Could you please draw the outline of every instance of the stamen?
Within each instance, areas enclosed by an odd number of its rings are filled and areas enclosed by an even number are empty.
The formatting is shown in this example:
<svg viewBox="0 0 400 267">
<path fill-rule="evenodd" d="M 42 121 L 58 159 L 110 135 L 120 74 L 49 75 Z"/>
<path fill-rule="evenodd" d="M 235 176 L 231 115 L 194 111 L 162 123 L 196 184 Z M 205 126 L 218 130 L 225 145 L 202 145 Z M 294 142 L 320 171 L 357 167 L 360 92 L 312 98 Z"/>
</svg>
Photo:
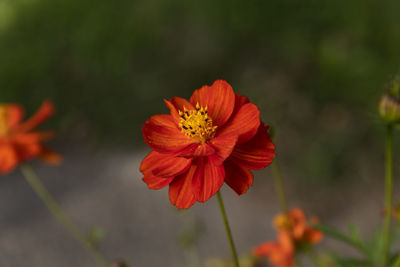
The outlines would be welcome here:
<svg viewBox="0 0 400 267">
<path fill-rule="evenodd" d="M 207 110 L 207 106 L 205 107 L 200 106 L 199 103 L 197 103 L 194 110 L 188 110 L 184 107 L 183 112 L 179 110 L 178 113 L 181 118 L 179 125 L 183 133 L 199 142 L 205 142 L 211 138 L 214 137 L 217 126 L 212 126 L 212 118 L 208 117 Z"/>
</svg>

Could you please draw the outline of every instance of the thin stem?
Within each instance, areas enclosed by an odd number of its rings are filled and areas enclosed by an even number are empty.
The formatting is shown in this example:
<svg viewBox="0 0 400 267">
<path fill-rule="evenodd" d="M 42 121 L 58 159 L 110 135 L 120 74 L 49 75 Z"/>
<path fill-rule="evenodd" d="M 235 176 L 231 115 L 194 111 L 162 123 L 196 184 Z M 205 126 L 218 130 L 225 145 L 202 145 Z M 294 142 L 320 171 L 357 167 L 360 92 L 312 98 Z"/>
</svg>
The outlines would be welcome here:
<svg viewBox="0 0 400 267">
<path fill-rule="evenodd" d="M 226 214 L 222 198 L 219 190 L 217 193 L 217 194 L 219 205 L 222 217 L 224 222 L 225 228 L 228 238 L 230 244 L 231 252 L 232 250 L 232 255 L 235 267 L 239 267 L 239 263 L 237 253 L 235 247 L 235 246 L 230 228 Z"/>
<path fill-rule="evenodd" d="M 283 180 L 281 175 L 279 166 L 277 160 L 275 159 L 272 164 L 272 168 L 274 181 L 276 193 L 277 194 L 280 207 L 281 211 L 284 213 L 286 213 L 288 211 L 288 207 L 285 195 L 283 184 Z"/>
<path fill-rule="evenodd" d="M 387 126 L 386 141 L 386 146 L 385 169 L 385 213 L 382 237 L 383 245 L 381 262 L 380 266 L 384 267 L 387 261 L 388 256 L 390 248 L 390 236 L 391 220 L 392 198 L 392 146 L 393 126 L 389 125 Z"/>
<path fill-rule="evenodd" d="M 51 195 L 37 176 L 33 169 L 28 165 L 21 165 L 21 170 L 26 180 L 31 186 L 37 195 L 51 212 L 59 221 L 72 236 L 91 254 L 96 262 L 101 266 L 108 267 L 109 265 L 108 260 L 86 239 L 84 234 L 80 230 L 64 212 Z"/>
</svg>

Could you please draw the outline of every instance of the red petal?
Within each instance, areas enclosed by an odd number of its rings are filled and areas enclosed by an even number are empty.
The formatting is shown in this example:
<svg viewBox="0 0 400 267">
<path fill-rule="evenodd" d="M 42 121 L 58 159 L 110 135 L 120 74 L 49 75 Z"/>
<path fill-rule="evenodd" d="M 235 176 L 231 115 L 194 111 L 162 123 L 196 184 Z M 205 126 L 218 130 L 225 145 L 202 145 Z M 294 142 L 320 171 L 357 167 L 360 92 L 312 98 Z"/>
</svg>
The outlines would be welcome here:
<svg viewBox="0 0 400 267">
<path fill-rule="evenodd" d="M 44 147 L 43 146 L 39 155 L 39 158 L 43 161 L 49 164 L 60 164 L 62 160 L 62 159 L 61 155 L 54 152 Z"/>
<path fill-rule="evenodd" d="M 54 112 L 54 106 L 52 102 L 48 101 L 44 101 L 43 103 L 37 112 L 29 119 L 25 122 L 16 127 L 16 130 L 26 132 L 31 130 L 38 126 L 40 124 L 51 116 Z"/>
<path fill-rule="evenodd" d="M 39 156 L 43 148 L 41 144 L 37 143 L 27 143 L 25 144 L 21 144 L 15 145 L 15 149 L 17 154 L 20 161 L 25 161 Z"/>
<path fill-rule="evenodd" d="M 188 146 L 193 143 L 192 139 L 184 135 L 178 128 L 174 121 L 172 116 L 163 114 L 165 115 L 156 115 L 147 120 L 142 129 L 142 133 L 145 141 L 152 149 L 162 153 L 178 153 L 184 149 Z"/>
<path fill-rule="evenodd" d="M 175 97 L 170 100 L 164 100 L 164 101 L 169 109 L 170 109 L 171 115 L 174 119 L 177 124 L 180 122 L 181 117 L 180 117 L 178 112 L 179 110 L 184 111 L 185 107 L 188 110 L 193 110 L 194 108 L 191 103 L 186 100 L 186 99 L 178 97 Z"/>
<path fill-rule="evenodd" d="M 235 96 L 235 105 L 233 113 L 234 115 L 240 108 L 240 107 L 244 105 L 245 104 L 250 102 L 248 98 L 245 96 L 243 96 L 238 93 Z"/>
<path fill-rule="evenodd" d="M 15 150 L 12 145 L 8 144 L 1 144 L 0 147 L 0 173 L 4 174 L 9 172 L 15 168 L 18 164 L 19 160 Z"/>
<path fill-rule="evenodd" d="M 140 167 L 140 171 L 146 176 L 154 176 L 162 178 L 167 178 L 179 175 L 187 171 L 193 159 L 189 159 L 181 157 L 177 157 L 167 154 L 163 154 L 153 151 L 152 150 L 145 158 L 142 162 Z"/>
<path fill-rule="evenodd" d="M 197 143 L 197 142 L 189 145 L 185 148 L 181 150 L 178 152 L 173 153 L 173 155 L 178 156 L 178 155 L 184 157 L 191 157 L 208 156 L 214 154 L 215 152 L 214 148 L 206 143 Z"/>
<path fill-rule="evenodd" d="M 224 162 L 225 171 L 226 173 L 225 182 L 239 195 L 244 194 L 253 183 L 253 175 L 250 170 L 247 169 L 241 166 L 236 164 L 229 159 Z"/>
<path fill-rule="evenodd" d="M 192 187 L 192 181 L 197 169 L 197 164 L 192 164 L 189 170 L 185 173 L 176 177 L 172 182 L 169 187 L 169 196 L 171 203 L 180 209 L 186 209 L 190 207 L 194 204 L 196 200 Z"/>
<path fill-rule="evenodd" d="M 215 164 L 219 165 L 223 163 L 223 161 L 231 155 L 232 151 L 235 146 L 238 136 L 235 134 L 231 134 L 229 135 L 225 135 L 216 137 L 211 139 L 209 142 L 214 148 L 216 154 L 212 157 L 215 157 L 214 162 L 215 160 Z"/>
<path fill-rule="evenodd" d="M 178 110 L 184 111 L 185 107 L 188 110 L 193 110 L 195 109 L 193 105 L 190 102 L 183 98 L 179 97 L 175 97 L 170 100 L 171 102 L 175 107 Z"/>
<path fill-rule="evenodd" d="M 179 175 L 187 171 L 193 159 L 189 159 L 181 157 L 177 157 L 166 154 L 163 154 L 153 151 L 144 159 L 140 167 L 141 171 L 145 174 L 150 173 L 155 176 L 160 177 L 166 178 Z"/>
<path fill-rule="evenodd" d="M 211 155 L 215 153 L 215 149 L 213 147 L 206 143 L 200 143 L 194 152 L 193 155 L 198 157 L 199 156 L 207 156 Z"/>
<path fill-rule="evenodd" d="M 178 124 L 180 121 L 180 117 L 178 111 L 173 104 L 169 101 L 164 99 L 164 101 L 167 106 L 170 110 L 170 114 L 172 117 L 175 123 Z"/>
<path fill-rule="evenodd" d="M 24 110 L 20 105 L 16 104 L 8 104 L 6 105 L 5 106 L 6 110 L 7 122 L 8 127 L 13 127 L 19 123 L 21 123 L 20 122 L 24 116 Z"/>
<path fill-rule="evenodd" d="M 213 124 L 220 126 L 227 122 L 231 115 L 235 104 L 235 95 L 232 88 L 226 81 L 222 80 L 216 80 L 212 86 L 204 86 L 201 88 L 196 90 L 191 97 L 190 101 L 194 107 L 198 103 L 203 107 L 208 107 L 208 114 L 211 118 L 213 120 Z"/>
<path fill-rule="evenodd" d="M 44 132 L 39 132 L 21 133 L 17 133 L 13 134 L 10 138 L 12 142 L 20 144 L 34 143 L 38 143 L 51 139 L 56 135 L 53 131 L 46 131 Z"/>
<path fill-rule="evenodd" d="M 54 132 L 34 132 L 32 133 L 17 133 L 11 136 L 10 140 L 14 145 L 15 150 L 18 155 L 19 159 L 24 161 L 30 159 L 37 157 L 41 157 L 42 153 L 46 154 L 42 145 L 40 141 L 46 140 L 54 136 Z M 49 159 L 51 158 L 46 158 Z"/>
<path fill-rule="evenodd" d="M 238 144 L 246 142 L 252 138 L 255 135 L 260 124 L 260 113 L 257 106 L 251 103 L 247 103 L 241 107 L 238 111 L 221 129 L 217 130 L 217 135 L 236 134 L 239 136 L 238 140 Z"/>
<path fill-rule="evenodd" d="M 172 182 L 174 178 L 175 177 L 165 178 L 161 178 L 153 176 L 146 176 L 141 179 L 148 185 L 149 189 L 157 190 L 162 188 L 166 186 Z"/>
<path fill-rule="evenodd" d="M 231 160 L 249 169 L 255 170 L 262 169 L 269 165 L 273 160 L 275 156 L 274 152 L 275 148 L 274 144 L 272 142 L 268 133 L 268 129 L 265 125 L 261 124 L 258 130 L 256 135 L 248 142 L 241 144 L 237 145 L 231 155 Z"/>
<path fill-rule="evenodd" d="M 199 202 L 205 202 L 216 193 L 217 193 L 223 184 L 224 183 L 225 173 L 224 167 L 222 165 L 218 166 L 213 163 L 211 159 L 205 157 L 198 159 L 198 168 L 193 178 L 193 185 L 196 198 Z"/>
</svg>

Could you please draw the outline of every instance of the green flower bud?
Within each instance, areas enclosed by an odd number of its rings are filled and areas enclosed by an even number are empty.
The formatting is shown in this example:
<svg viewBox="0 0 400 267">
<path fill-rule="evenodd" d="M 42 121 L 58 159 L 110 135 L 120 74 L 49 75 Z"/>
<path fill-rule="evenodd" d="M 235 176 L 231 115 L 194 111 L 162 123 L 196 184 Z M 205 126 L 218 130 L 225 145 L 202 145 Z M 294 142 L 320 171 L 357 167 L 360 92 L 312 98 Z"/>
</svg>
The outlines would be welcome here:
<svg viewBox="0 0 400 267">
<path fill-rule="evenodd" d="M 400 122 L 400 76 L 396 76 L 391 83 L 388 92 L 381 97 L 379 101 L 378 108 L 380 117 L 388 124 L 396 124 Z"/>
</svg>

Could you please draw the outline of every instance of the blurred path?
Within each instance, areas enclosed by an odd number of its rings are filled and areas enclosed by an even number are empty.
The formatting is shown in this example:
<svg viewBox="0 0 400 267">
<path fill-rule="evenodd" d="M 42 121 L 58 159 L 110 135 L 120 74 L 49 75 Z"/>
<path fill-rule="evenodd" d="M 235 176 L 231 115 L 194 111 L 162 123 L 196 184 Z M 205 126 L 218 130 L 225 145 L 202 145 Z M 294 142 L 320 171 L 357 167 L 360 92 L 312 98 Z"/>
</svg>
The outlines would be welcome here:
<svg viewBox="0 0 400 267">
<path fill-rule="evenodd" d="M 140 163 L 146 152 L 107 151 L 97 152 L 95 156 L 85 153 L 75 151 L 65 155 L 65 162 L 60 167 L 50 167 L 35 162 L 34 167 L 39 176 L 64 209 L 82 229 L 88 230 L 93 226 L 104 228 L 106 232 L 106 238 L 100 242 L 100 247 L 111 260 L 125 258 L 135 267 L 185 266 L 185 257 L 177 241 L 177 237 L 186 222 L 193 218 L 202 222 L 207 227 L 199 241 L 199 255 L 201 259 L 212 257 L 230 257 L 230 252 L 215 197 L 204 204 L 196 204 L 188 211 L 179 212 L 169 203 L 167 190 L 154 191 L 147 189 L 138 170 Z M 42 204 L 22 177 L 20 171 L 16 171 L 0 179 L 0 266 L 11 267 L 45 267 L 96 266 L 91 258 L 63 229 Z M 346 230 L 345 221 L 350 220 L 361 224 L 361 232 L 369 232 L 379 221 L 377 214 L 380 208 L 381 192 L 379 182 L 370 182 L 354 185 L 349 184 L 325 187 L 290 182 L 286 179 L 292 206 L 302 206 L 309 215 L 318 215 L 322 220 Z M 222 191 L 233 232 L 239 252 L 243 254 L 256 244 L 265 240 L 276 238 L 270 222 L 278 210 L 269 170 L 256 172 L 254 185 L 245 195 L 238 197 L 225 186 Z M 325 245 L 346 251 L 334 242 L 325 242 Z"/>
</svg>

